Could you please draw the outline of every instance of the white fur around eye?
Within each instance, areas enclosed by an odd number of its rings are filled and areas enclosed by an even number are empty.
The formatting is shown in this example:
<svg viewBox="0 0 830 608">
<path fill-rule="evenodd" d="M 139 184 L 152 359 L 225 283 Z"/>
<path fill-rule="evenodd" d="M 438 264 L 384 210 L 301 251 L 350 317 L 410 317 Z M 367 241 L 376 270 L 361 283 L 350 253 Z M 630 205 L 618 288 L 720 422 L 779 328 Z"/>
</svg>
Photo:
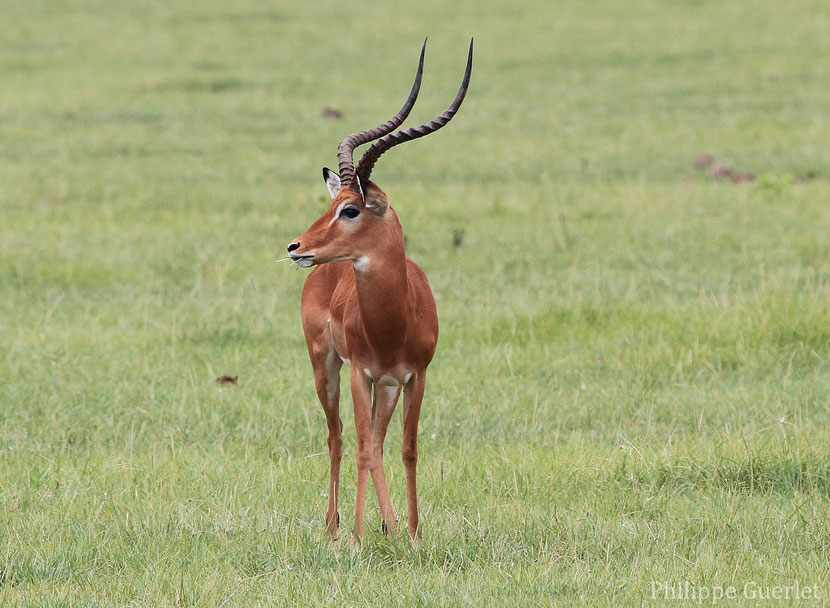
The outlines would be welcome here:
<svg viewBox="0 0 830 608">
<path fill-rule="evenodd" d="M 334 214 L 333 218 L 330 222 L 330 226 L 341 217 L 341 213 L 345 207 L 354 205 L 354 201 L 346 201 L 339 204 Z M 351 220 L 359 218 L 359 213 L 355 218 L 351 218 L 344 216 L 344 219 Z"/>
<path fill-rule="evenodd" d="M 332 225 L 338 219 L 343 208 L 346 206 L 347 202 L 342 202 L 344 203 L 339 204 L 334 214 L 334 216 L 329 225 Z"/>
</svg>

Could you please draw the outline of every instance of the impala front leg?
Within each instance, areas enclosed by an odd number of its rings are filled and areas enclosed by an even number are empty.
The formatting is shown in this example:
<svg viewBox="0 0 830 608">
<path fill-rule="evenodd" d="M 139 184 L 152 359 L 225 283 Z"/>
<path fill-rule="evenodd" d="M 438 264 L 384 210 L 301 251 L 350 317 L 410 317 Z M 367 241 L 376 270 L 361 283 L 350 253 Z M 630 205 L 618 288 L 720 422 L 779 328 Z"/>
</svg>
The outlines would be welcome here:
<svg viewBox="0 0 830 608">
<path fill-rule="evenodd" d="M 339 412 L 336 406 L 325 410 L 329 432 L 327 440 L 330 457 L 330 473 L 329 500 L 326 521 L 327 533 L 332 539 L 336 539 L 339 522 L 338 502 L 339 488 L 340 467 L 342 452 L 342 422 L 339 417 Z"/>
<path fill-rule="evenodd" d="M 339 415 L 339 391 L 340 379 L 339 375 L 342 364 L 341 360 L 336 354 L 333 343 L 329 345 L 325 356 L 320 353 L 321 349 L 310 348 L 310 354 L 315 377 L 316 391 L 326 416 L 328 431 L 327 441 L 330 458 L 330 478 L 328 508 L 326 518 L 327 534 L 333 539 L 337 538 L 339 522 L 338 502 L 340 470 L 342 451 L 342 433 L 343 425 Z M 331 340 L 325 333 L 323 339 Z"/>
<path fill-rule="evenodd" d="M 354 406 L 354 415 L 357 438 L 357 491 L 355 513 L 355 534 L 362 545 L 364 535 L 364 516 L 368 478 L 373 458 L 371 412 L 371 386 L 370 381 L 360 370 L 360 366 L 353 362 L 350 373 L 350 383 Z"/>
</svg>

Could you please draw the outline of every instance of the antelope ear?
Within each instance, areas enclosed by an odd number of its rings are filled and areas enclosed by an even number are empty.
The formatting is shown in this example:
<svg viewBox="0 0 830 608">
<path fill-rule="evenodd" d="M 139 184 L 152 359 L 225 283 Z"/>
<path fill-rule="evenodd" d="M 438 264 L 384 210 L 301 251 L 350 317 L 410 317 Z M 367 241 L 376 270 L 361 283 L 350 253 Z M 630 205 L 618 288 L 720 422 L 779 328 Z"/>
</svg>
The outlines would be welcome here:
<svg viewBox="0 0 830 608">
<path fill-rule="evenodd" d="M 366 208 L 377 215 L 381 216 L 385 214 L 389 206 L 388 198 L 384 192 L 376 185 L 372 181 L 367 181 L 364 197 L 364 203 Z"/>
<path fill-rule="evenodd" d="M 326 167 L 322 169 L 324 179 L 331 197 L 334 198 L 341 188 L 341 181 L 339 175 L 335 172 Z"/>
</svg>

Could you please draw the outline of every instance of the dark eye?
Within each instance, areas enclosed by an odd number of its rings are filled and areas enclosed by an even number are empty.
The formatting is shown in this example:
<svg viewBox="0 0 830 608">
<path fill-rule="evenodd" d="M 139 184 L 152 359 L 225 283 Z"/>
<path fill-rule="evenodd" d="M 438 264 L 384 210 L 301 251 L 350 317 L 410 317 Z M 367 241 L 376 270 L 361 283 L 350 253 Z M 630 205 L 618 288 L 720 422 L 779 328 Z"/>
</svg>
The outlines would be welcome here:
<svg viewBox="0 0 830 608">
<path fill-rule="evenodd" d="M 341 210 L 340 217 L 345 217 L 350 219 L 354 219 L 360 214 L 360 210 L 354 207 L 346 207 Z"/>
</svg>

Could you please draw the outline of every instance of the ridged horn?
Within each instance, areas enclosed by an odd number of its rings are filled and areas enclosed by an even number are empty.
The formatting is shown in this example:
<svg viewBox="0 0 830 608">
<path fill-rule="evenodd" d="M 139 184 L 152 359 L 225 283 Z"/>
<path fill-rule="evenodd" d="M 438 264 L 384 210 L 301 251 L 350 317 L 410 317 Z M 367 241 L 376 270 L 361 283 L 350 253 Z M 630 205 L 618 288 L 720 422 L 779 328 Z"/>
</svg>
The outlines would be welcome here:
<svg viewBox="0 0 830 608">
<path fill-rule="evenodd" d="M 391 148 L 399 144 L 419 138 L 434 132 L 445 126 L 454 117 L 461 105 L 466 95 L 471 75 L 473 52 L 473 39 L 471 39 L 465 73 L 461 85 L 455 98 L 448 108 L 434 120 L 416 127 L 402 130 L 384 136 L 374 142 L 364 154 L 358 164 L 357 173 L 360 179 L 365 181 L 369 179 L 375 164 L 381 155 Z"/>
<path fill-rule="evenodd" d="M 370 142 L 390 133 L 402 124 L 409 114 L 417 98 L 421 86 L 425 49 L 427 39 L 425 39 L 421 51 L 417 73 L 408 97 L 399 111 L 388 121 L 374 128 L 352 134 L 343 139 L 339 145 L 338 154 L 339 172 L 342 186 L 347 186 L 356 191 L 360 191 L 355 179 L 355 170 L 353 156 L 354 149 L 362 144 Z"/>
</svg>

